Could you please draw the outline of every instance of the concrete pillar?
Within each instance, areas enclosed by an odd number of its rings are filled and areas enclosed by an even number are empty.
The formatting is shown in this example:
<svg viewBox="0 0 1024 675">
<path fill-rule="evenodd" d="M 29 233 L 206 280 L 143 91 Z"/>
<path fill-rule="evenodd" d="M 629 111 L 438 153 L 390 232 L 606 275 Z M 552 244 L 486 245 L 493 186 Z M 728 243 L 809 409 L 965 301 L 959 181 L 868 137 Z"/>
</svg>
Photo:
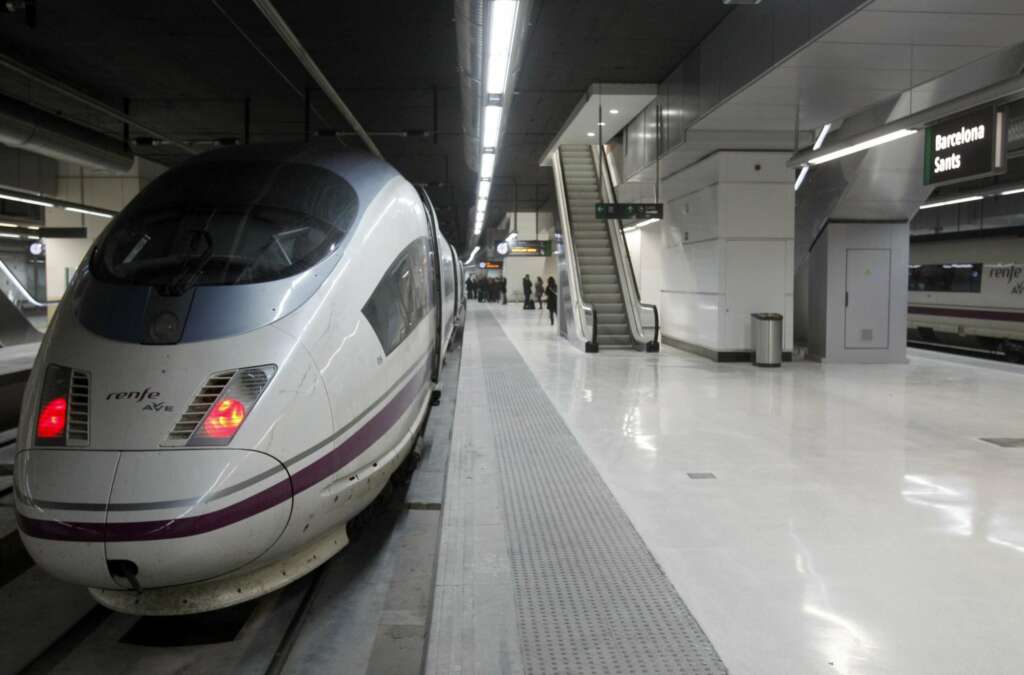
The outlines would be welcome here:
<svg viewBox="0 0 1024 675">
<path fill-rule="evenodd" d="M 111 210 L 121 210 L 134 198 L 145 185 L 163 171 L 164 167 L 138 157 L 131 170 L 123 174 L 92 169 L 65 162 L 59 162 L 55 197 Z M 62 297 L 68 282 L 92 244 L 110 221 L 105 218 L 66 211 L 62 209 L 45 209 L 45 227 L 86 227 L 88 236 L 83 239 L 63 239 L 44 238 L 46 249 L 46 286 L 48 300 L 58 300 Z"/>
<path fill-rule="evenodd" d="M 640 229 L 628 238 L 643 301 L 659 306 L 664 343 L 723 361 L 751 360 L 751 312 L 778 312 L 784 316 L 784 353 L 792 352 L 794 198 L 792 170 L 784 166 L 791 153 L 720 151 L 662 181 L 661 197 L 666 206 L 665 220 Z"/>
</svg>

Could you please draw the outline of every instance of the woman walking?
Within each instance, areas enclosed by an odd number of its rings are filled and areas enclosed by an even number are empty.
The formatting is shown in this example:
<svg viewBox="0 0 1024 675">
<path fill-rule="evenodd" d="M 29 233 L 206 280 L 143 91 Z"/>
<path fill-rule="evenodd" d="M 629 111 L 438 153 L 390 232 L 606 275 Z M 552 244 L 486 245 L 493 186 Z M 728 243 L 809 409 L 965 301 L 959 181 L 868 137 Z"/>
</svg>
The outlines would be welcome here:
<svg viewBox="0 0 1024 675">
<path fill-rule="evenodd" d="M 537 275 L 534 287 L 535 300 L 539 309 L 543 309 L 544 289 L 544 284 L 541 277 Z"/>
<path fill-rule="evenodd" d="M 549 276 L 545 292 L 545 296 L 549 313 L 549 321 L 552 326 L 554 323 L 554 318 L 557 311 L 557 286 L 554 278 Z"/>
</svg>

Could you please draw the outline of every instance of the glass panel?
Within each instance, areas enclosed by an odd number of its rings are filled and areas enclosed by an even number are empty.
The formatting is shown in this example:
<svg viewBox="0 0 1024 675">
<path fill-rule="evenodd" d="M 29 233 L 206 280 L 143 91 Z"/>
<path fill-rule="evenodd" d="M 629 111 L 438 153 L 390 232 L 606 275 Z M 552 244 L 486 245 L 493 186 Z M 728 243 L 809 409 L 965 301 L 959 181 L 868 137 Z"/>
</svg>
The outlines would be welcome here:
<svg viewBox="0 0 1024 675">
<path fill-rule="evenodd" d="M 981 278 L 983 265 L 979 263 L 951 263 L 945 264 L 911 265 L 909 271 L 909 291 L 938 292 L 965 292 L 978 293 L 981 289 Z"/>
<path fill-rule="evenodd" d="M 101 238 L 89 266 L 101 280 L 159 287 L 168 294 L 180 294 L 193 285 L 226 285 L 262 282 L 288 277 L 304 271 L 334 251 L 352 224 L 359 204 L 354 190 L 343 178 L 325 169 L 309 165 L 256 161 L 222 161 L 174 170 L 160 177 L 118 216 Z"/>
</svg>

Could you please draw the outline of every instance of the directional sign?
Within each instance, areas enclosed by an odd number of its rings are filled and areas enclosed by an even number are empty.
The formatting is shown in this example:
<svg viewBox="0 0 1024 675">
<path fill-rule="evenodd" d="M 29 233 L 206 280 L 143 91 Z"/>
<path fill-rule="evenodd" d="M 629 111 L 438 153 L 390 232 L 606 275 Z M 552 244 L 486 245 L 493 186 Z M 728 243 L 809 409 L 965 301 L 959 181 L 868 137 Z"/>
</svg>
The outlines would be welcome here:
<svg viewBox="0 0 1024 675">
<path fill-rule="evenodd" d="M 600 220 L 608 220 L 659 219 L 663 218 L 664 206 L 660 203 L 596 203 L 595 208 L 596 218 Z"/>
<path fill-rule="evenodd" d="M 1007 169 L 1006 152 L 1006 133 L 1003 113 L 995 111 L 994 107 L 986 107 L 963 114 L 928 127 L 925 136 L 924 185 L 937 185 L 965 181 L 1005 173 Z"/>
</svg>

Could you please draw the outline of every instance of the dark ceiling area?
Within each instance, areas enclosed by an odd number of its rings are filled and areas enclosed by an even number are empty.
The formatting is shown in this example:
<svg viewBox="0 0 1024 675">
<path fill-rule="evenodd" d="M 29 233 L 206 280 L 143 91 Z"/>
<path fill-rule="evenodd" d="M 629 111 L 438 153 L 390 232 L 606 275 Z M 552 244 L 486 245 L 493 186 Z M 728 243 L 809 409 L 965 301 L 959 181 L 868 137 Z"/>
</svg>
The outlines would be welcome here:
<svg viewBox="0 0 1024 675">
<path fill-rule="evenodd" d="M 186 0 L 178 2 L 111 0 L 96 2 L 36 0 L 33 21 L 21 10 L 0 12 L 0 53 L 120 109 L 127 109 L 132 117 L 202 151 L 222 139 L 243 139 L 248 107 L 250 142 L 296 140 L 328 130 L 342 132 L 341 141 L 359 148 L 359 141 L 250 0 Z M 448 0 L 382 0 L 347 2 L 280 0 L 277 8 L 385 155 L 411 181 L 427 185 L 446 233 L 463 251 L 473 244 L 466 241 L 476 182 L 464 159 L 452 1 Z M 719 1 L 537 0 L 533 3 L 525 53 L 500 151 L 487 225 L 516 203 L 523 210 L 538 208 L 552 195 L 549 170 L 538 167 L 539 157 L 591 82 L 658 82 L 730 11 Z M 121 123 L 0 67 L 0 92 L 121 139 Z M 135 153 L 166 165 L 182 161 L 188 155 L 173 145 L 134 145 Z M 134 128 L 129 134 L 136 139 L 148 135 Z"/>
</svg>

